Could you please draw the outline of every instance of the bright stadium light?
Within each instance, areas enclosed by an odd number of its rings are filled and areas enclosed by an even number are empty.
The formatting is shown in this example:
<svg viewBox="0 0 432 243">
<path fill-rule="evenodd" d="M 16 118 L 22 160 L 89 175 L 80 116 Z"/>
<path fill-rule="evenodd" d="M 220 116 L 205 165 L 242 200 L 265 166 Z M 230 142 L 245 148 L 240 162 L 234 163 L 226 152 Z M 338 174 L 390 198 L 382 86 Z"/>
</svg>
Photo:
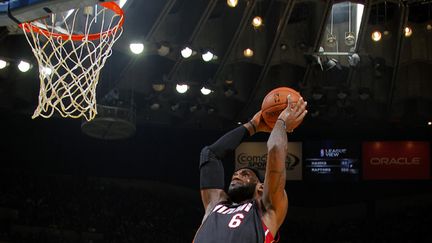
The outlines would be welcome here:
<svg viewBox="0 0 432 243">
<path fill-rule="evenodd" d="M 176 87 L 177 92 L 182 94 L 187 92 L 189 88 L 189 86 L 185 84 L 177 84 Z"/>
<path fill-rule="evenodd" d="M 254 28 L 257 28 L 261 26 L 263 22 L 262 18 L 259 16 L 255 16 L 252 21 L 252 24 Z"/>
<path fill-rule="evenodd" d="M 243 51 L 243 55 L 246 57 L 252 57 L 254 55 L 254 51 L 252 49 L 248 48 Z"/>
<path fill-rule="evenodd" d="M 233 8 L 237 6 L 238 2 L 238 0 L 227 0 L 227 4 L 228 6 Z"/>
<path fill-rule="evenodd" d="M 201 93 L 204 95 L 209 95 L 212 91 L 212 90 L 205 88 L 207 87 L 202 87 L 201 89 Z"/>
<path fill-rule="evenodd" d="M 119 0 L 119 5 L 121 8 L 125 5 L 128 0 Z"/>
<path fill-rule="evenodd" d="M 208 51 L 202 54 L 202 59 L 206 62 L 208 62 L 212 60 L 214 56 L 214 54 L 212 52 Z"/>
<path fill-rule="evenodd" d="M 371 36 L 372 40 L 376 42 L 380 41 L 382 37 L 382 33 L 379 31 L 374 31 Z"/>
<path fill-rule="evenodd" d="M 137 55 L 142 53 L 144 50 L 144 44 L 142 43 L 131 43 L 130 45 L 130 49 L 132 53 L 137 54 Z"/>
<path fill-rule="evenodd" d="M 41 67 L 41 74 L 43 74 L 45 76 L 49 76 L 51 75 L 53 70 L 51 69 L 53 68 L 47 67 Z"/>
<path fill-rule="evenodd" d="M 413 31 L 411 27 L 408 26 L 404 28 L 404 33 L 405 37 L 411 37 L 413 33 Z"/>
<path fill-rule="evenodd" d="M 31 64 L 27 62 L 23 61 L 20 61 L 19 65 L 18 63 L 18 69 L 22 72 L 26 72 L 30 70 L 31 66 Z"/>
<path fill-rule="evenodd" d="M 183 58 L 189 58 L 193 53 L 192 49 L 188 47 L 186 47 L 181 50 L 181 54 Z"/>
<path fill-rule="evenodd" d="M 0 69 L 3 69 L 7 67 L 8 63 L 5 61 L 1 59 L 0 60 Z"/>
</svg>

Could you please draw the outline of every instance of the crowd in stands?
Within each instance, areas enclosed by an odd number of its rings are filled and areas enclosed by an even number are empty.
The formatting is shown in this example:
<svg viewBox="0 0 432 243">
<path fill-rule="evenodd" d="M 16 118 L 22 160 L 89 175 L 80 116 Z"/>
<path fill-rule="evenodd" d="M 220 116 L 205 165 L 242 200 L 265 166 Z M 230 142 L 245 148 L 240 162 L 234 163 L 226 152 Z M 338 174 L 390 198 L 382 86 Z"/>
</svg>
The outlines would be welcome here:
<svg viewBox="0 0 432 243">
<path fill-rule="evenodd" d="M 0 180 L 0 242 L 33 243 L 90 243 L 177 242 L 191 242 L 203 214 L 199 197 L 173 196 L 171 192 L 161 187 L 142 187 L 133 183 L 117 183 L 115 179 L 59 176 L 45 176 L 2 174 Z M 389 215 L 338 222 L 319 223 L 315 222 L 294 222 L 287 219 L 280 231 L 281 242 L 337 242 L 341 243 L 376 242 L 432 242 L 432 214 L 429 206 L 406 208 Z"/>
<path fill-rule="evenodd" d="M 15 210 L 19 212 L 12 225 L 6 233 L 16 242 L 50 242 L 47 237 L 54 236 L 53 242 L 78 242 L 107 242 L 111 243 L 124 242 L 189 242 L 200 222 L 199 204 L 195 205 L 188 204 L 186 200 L 177 202 L 175 198 L 171 198 L 168 192 L 153 191 L 135 186 L 125 186 L 87 178 L 43 176 L 3 176 L 0 183 L 0 207 Z M 23 226 L 27 226 L 27 231 L 39 231 L 35 234 L 23 234 L 16 229 L 18 225 L 20 231 L 24 231 Z M 41 226 L 47 230 L 38 230 Z M 64 238 L 62 241 L 57 238 Z"/>
</svg>

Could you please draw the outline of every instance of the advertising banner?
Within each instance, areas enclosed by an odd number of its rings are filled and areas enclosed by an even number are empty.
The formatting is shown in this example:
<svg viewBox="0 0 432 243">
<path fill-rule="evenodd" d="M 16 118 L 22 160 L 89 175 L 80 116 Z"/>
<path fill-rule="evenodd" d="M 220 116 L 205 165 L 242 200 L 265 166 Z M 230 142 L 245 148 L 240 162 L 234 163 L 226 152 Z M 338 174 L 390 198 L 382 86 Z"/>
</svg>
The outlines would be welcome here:
<svg viewBox="0 0 432 243">
<path fill-rule="evenodd" d="M 369 180 L 392 179 L 430 179 L 430 146 L 429 142 L 417 141 L 376 141 L 374 142 L 364 142 L 362 147 L 363 153 L 362 159 L 363 161 L 363 178 Z"/>
<path fill-rule="evenodd" d="M 235 154 L 236 161 L 235 166 L 236 169 L 244 167 L 251 167 L 255 168 L 264 175 L 267 161 L 267 149 L 266 142 L 244 142 L 236 149 Z M 288 154 L 285 162 L 286 164 L 286 172 L 287 180 L 302 180 L 302 142 L 288 142 Z"/>
</svg>

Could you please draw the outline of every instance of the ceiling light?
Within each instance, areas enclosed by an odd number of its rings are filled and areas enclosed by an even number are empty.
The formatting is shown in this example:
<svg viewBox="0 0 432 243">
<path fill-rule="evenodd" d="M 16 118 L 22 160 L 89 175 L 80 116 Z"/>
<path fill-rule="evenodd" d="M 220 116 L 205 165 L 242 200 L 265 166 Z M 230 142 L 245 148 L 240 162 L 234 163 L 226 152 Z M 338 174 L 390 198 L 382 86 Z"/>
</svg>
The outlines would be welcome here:
<svg viewBox="0 0 432 243">
<path fill-rule="evenodd" d="M 42 67 L 40 71 L 42 75 L 46 76 L 50 76 L 51 75 L 53 70 L 51 69 L 53 68 L 46 67 Z"/>
<path fill-rule="evenodd" d="M 348 92 L 344 90 L 340 90 L 337 94 L 337 97 L 341 100 L 343 100 L 347 98 L 348 96 Z"/>
<path fill-rule="evenodd" d="M 352 46 L 354 45 L 356 41 L 355 34 L 352 32 L 346 32 L 345 35 L 345 44 L 348 46 Z"/>
<path fill-rule="evenodd" d="M 329 59 L 327 62 L 327 70 L 329 70 L 335 67 L 336 65 L 336 61 L 335 63 L 334 59 Z"/>
<path fill-rule="evenodd" d="M 183 58 L 189 58 L 192 54 L 193 52 L 191 48 L 187 47 L 186 47 L 181 50 L 181 54 Z"/>
<path fill-rule="evenodd" d="M 259 16 L 255 16 L 252 21 L 252 23 L 253 27 L 257 28 L 261 26 L 263 22 L 262 18 Z"/>
<path fill-rule="evenodd" d="M 236 94 L 236 91 L 235 90 L 231 88 L 227 88 L 224 92 L 224 94 L 226 97 L 230 97 Z"/>
<path fill-rule="evenodd" d="M 432 126 L 432 121 L 429 121 L 428 124 L 430 126 Z"/>
<path fill-rule="evenodd" d="M 327 71 L 335 67 L 340 70 L 342 70 L 342 67 L 338 61 L 339 60 L 333 59 L 335 58 L 331 58 L 327 60 L 326 65 L 326 71 Z"/>
<path fill-rule="evenodd" d="M 189 88 L 189 86 L 185 84 L 179 85 L 181 84 L 177 84 L 176 87 L 177 92 L 182 94 L 187 92 L 187 91 Z"/>
<path fill-rule="evenodd" d="M 140 43 L 131 43 L 130 45 L 130 49 L 132 53 L 137 54 L 137 55 L 142 53 L 144 50 L 144 44 Z"/>
<path fill-rule="evenodd" d="M 404 28 L 404 33 L 405 37 L 409 37 L 413 34 L 413 30 L 408 26 Z"/>
<path fill-rule="evenodd" d="M 172 109 L 170 110 L 174 112 L 180 109 L 180 105 L 181 104 L 177 103 L 175 104 L 170 107 Z"/>
<path fill-rule="evenodd" d="M 368 88 L 361 88 L 359 91 L 359 98 L 364 101 L 364 100 L 368 100 L 370 97 L 371 96 L 370 91 Z"/>
<path fill-rule="evenodd" d="M 202 87 L 201 89 L 201 93 L 204 95 L 209 95 L 212 91 L 212 90 L 205 88 L 207 87 Z"/>
<path fill-rule="evenodd" d="M 215 108 L 211 107 L 210 106 L 207 110 L 208 115 L 209 114 L 213 114 L 215 112 Z"/>
<path fill-rule="evenodd" d="M 323 99 L 324 95 L 320 88 L 315 88 L 312 92 L 312 96 L 313 100 L 317 100 L 316 101 Z"/>
<path fill-rule="evenodd" d="M 322 93 L 314 93 L 313 92 L 312 97 L 314 100 L 318 100 L 322 99 L 323 95 Z"/>
<path fill-rule="evenodd" d="M 356 53 L 353 54 L 349 56 L 348 55 L 348 59 L 349 65 L 353 67 L 358 66 L 356 65 L 360 62 L 360 58 L 358 54 Z"/>
<path fill-rule="evenodd" d="M 31 64 L 27 62 L 23 61 L 19 61 L 21 62 L 18 65 L 18 69 L 22 72 L 26 72 L 31 68 Z"/>
<path fill-rule="evenodd" d="M 311 117 L 315 118 L 319 116 L 320 115 L 320 111 L 317 109 L 313 109 L 312 107 L 311 111 L 312 110 L 310 114 L 311 116 Z"/>
<path fill-rule="evenodd" d="M 206 62 L 208 62 L 212 60 L 214 56 L 214 54 L 212 52 L 208 51 L 206 51 L 206 52 L 202 54 L 202 59 Z"/>
<path fill-rule="evenodd" d="M 160 108 L 160 104 L 158 103 L 153 103 L 150 105 L 150 109 L 156 111 L 154 110 L 158 110 Z"/>
<path fill-rule="evenodd" d="M 125 4 L 126 4 L 127 0 L 119 0 L 119 5 L 121 9 Z"/>
<path fill-rule="evenodd" d="M 327 37 L 327 38 L 326 42 L 328 47 L 335 47 L 337 39 L 336 38 L 333 34 L 329 34 Z"/>
<path fill-rule="evenodd" d="M 233 8 L 237 6 L 238 2 L 238 0 L 227 0 L 227 4 L 228 6 Z"/>
<path fill-rule="evenodd" d="M 429 31 L 432 31 L 432 24 L 430 23 L 426 25 L 426 29 Z"/>
<path fill-rule="evenodd" d="M 382 33 L 379 31 L 375 31 L 373 32 L 372 32 L 371 36 L 372 40 L 376 42 L 380 41 L 382 37 Z"/>
<path fill-rule="evenodd" d="M 234 81 L 231 79 L 227 79 L 226 78 L 225 83 L 229 85 L 233 83 Z"/>
<path fill-rule="evenodd" d="M 161 44 L 157 50 L 158 55 L 163 56 L 165 56 L 169 54 L 170 52 L 170 48 L 168 46 L 164 45 Z"/>
<path fill-rule="evenodd" d="M 160 92 L 164 90 L 165 88 L 165 84 L 152 84 L 152 87 L 154 91 Z"/>
<path fill-rule="evenodd" d="M 248 48 L 244 50 L 243 53 L 245 57 L 252 57 L 254 54 L 253 50 L 249 48 Z"/>
<path fill-rule="evenodd" d="M 311 63 L 312 61 L 312 64 L 318 64 L 323 72 L 324 68 L 323 70 L 323 64 L 320 56 L 315 54 L 314 54 L 310 56 L 306 56 Z"/>
<path fill-rule="evenodd" d="M 3 69 L 7 67 L 8 63 L 5 61 L 0 59 L 0 69 Z"/>
<path fill-rule="evenodd" d="M 194 112 L 198 110 L 198 105 L 193 105 L 189 107 L 190 112 Z"/>
</svg>

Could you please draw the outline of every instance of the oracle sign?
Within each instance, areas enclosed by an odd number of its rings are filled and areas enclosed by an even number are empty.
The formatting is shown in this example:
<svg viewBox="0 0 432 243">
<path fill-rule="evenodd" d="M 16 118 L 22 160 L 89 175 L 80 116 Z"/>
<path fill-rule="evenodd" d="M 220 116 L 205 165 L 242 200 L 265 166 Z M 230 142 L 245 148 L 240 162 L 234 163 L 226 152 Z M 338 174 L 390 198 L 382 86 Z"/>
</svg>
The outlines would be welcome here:
<svg viewBox="0 0 432 243">
<path fill-rule="evenodd" d="M 235 152 L 235 168 L 238 169 L 244 167 L 251 167 L 256 168 L 264 176 L 267 162 L 267 147 L 265 142 L 245 142 L 238 146 Z M 286 167 L 286 172 L 287 180 L 302 180 L 302 143 L 298 142 L 288 142 L 288 153 L 285 161 Z"/>
<path fill-rule="evenodd" d="M 364 142 L 362 147 L 363 175 L 364 179 L 369 179 L 373 180 L 378 179 L 430 179 L 430 146 L 429 142 L 415 141 L 398 141 L 388 142 L 377 141 L 375 142 Z"/>
</svg>

